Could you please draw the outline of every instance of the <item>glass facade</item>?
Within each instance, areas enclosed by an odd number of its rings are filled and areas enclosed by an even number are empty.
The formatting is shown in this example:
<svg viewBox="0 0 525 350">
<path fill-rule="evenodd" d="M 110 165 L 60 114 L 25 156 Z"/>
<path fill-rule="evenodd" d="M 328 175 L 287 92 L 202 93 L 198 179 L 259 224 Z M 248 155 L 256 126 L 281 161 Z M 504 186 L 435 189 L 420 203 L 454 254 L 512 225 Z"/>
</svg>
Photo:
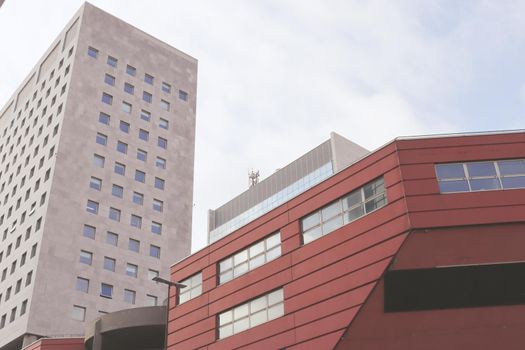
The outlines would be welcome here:
<svg viewBox="0 0 525 350">
<path fill-rule="evenodd" d="M 343 226 L 373 211 L 386 205 L 387 201 L 383 178 L 381 177 L 337 200 L 307 216 L 301 220 L 303 236 L 303 243 L 306 244 Z"/>
<path fill-rule="evenodd" d="M 210 231 L 210 243 L 214 242 L 261 216 L 265 214 L 286 202 L 333 175 L 333 170 L 332 163 L 329 162 L 295 182 L 271 196 L 244 212 L 234 218 Z"/>
<path fill-rule="evenodd" d="M 474 162 L 460 163 L 437 164 L 435 168 L 440 191 L 442 193 L 465 192 L 470 192 L 490 190 L 511 189 L 525 188 L 525 159 L 516 159 L 512 160 L 505 160 Z"/>
<path fill-rule="evenodd" d="M 250 271 L 280 256 L 281 254 L 281 246 L 280 231 L 259 242 L 219 262 L 219 283 L 222 284 Z"/>
<path fill-rule="evenodd" d="M 218 317 L 219 330 L 218 335 L 219 339 L 225 338 L 232 335 L 254 327 L 282 316 L 284 315 L 284 294 L 282 288 L 257 298 L 226 311 L 219 314 Z"/>
</svg>

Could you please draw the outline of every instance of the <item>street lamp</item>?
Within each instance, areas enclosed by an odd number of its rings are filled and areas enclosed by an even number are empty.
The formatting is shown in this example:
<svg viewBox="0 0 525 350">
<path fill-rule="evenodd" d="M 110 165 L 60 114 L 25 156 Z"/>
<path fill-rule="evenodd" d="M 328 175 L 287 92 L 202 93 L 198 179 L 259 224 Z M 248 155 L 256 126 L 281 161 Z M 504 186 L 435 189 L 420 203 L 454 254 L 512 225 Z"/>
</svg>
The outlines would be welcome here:
<svg viewBox="0 0 525 350">
<path fill-rule="evenodd" d="M 178 292 L 180 288 L 185 288 L 186 286 L 187 285 L 177 282 L 173 282 L 162 278 L 158 276 L 157 276 L 152 279 L 152 280 L 158 283 L 166 284 L 168 287 L 168 293 L 166 307 L 166 319 L 165 330 L 164 345 L 164 349 L 168 350 L 167 349 L 168 324 L 169 318 L 169 305 L 170 291 L 170 287 L 175 287 L 178 295 Z"/>
</svg>

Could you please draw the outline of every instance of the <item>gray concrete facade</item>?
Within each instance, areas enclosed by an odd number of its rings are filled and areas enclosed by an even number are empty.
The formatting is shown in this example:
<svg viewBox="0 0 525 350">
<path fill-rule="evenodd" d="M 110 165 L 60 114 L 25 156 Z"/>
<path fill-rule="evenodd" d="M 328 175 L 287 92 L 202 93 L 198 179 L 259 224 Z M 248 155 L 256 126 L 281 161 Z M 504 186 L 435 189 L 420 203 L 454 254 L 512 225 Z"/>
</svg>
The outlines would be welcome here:
<svg viewBox="0 0 525 350">
<path fill-rule="evenodd" d="M 166 298 L 166 287 L 150 281 L 155 274 L 168 276 L 170 263 L 190 254 L 195 122 L 197 60 L 85 2 L 0 113 L 0 349 L 10 349 L 22 344 L 24 337 L 82 335 L 86 324 L 103 314 L 133 307 L 155 305 Z"/>
</svg>

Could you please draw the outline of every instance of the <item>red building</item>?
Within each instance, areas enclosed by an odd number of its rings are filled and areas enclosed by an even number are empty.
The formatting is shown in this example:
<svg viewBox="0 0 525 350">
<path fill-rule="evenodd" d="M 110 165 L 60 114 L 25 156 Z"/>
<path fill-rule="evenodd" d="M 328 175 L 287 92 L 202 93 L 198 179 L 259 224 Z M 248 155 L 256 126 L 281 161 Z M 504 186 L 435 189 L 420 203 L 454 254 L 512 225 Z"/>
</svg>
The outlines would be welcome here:
<svg viewBox="0 0 525 350">
<path fill-rule="evenodd" d="M 172 266 L 171 279 L 188 285 L 178 295 L 172 287 L 169 303 L 168 349 L 369 349 L 523 349 L 525 342 L 525 174 L 525 132 L 513 132 L 396 139 L 277 208 Z"/>
</svg>

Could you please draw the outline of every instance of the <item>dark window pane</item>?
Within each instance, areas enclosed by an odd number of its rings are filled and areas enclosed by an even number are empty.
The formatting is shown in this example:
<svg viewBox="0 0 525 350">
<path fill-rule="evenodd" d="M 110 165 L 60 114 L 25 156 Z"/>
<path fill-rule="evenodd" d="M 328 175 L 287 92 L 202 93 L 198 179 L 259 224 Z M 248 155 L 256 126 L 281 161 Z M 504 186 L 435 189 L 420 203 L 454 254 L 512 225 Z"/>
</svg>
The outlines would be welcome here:
<svg viewBox="0 0 525 350">
<path fill-rule="evenodd" d="M 523 160 L 515 160 L 513 161 L 499 161 L 498 164 L 499 169 L 501 175 L 506 175 L 525 174 L 525 161 Z"/>
<path fill-rule="evenodd" d="M 468 171 L 470 177 L 496 176 L 496 172 L 495 170 L 494 163 L 492 162 L 478 162 L 474 163 L 467 163 L 467 167 Z"/>
<path fill-rule="evenodd" d="M 468 192 L 469 188 L 468 184 L 466 180 L 458 180 L 456 181 L 443 181 L 439 182 L 439 186 L 440 190 L 441 193 L 456 192 Z"/>
<path fill-rule="evenodd" d="M 464 178 L 465 176 L 463 166 L 462 164 L 439 164 L 441 165 L 436 165 L 436 171 L 438 179 L 460 178 Z"/>
<path fill-rule="evenodd" d="M 498 179 L 496 178 L 489 178 L 487 179 L 472 179 L 470 180 L 471 190 L 474 191 L 491 190 L 496 189 L 500 189 L 500 184 Z"/>
<path fill-rule="evenodd" d="M 525 188 L 525 176 L 519 176 L 515 177 L 511 177 L 503 178 L 501 179 L 503 186 L 503 188 L 507 189 L 518 188 Z"/>
</svg>

